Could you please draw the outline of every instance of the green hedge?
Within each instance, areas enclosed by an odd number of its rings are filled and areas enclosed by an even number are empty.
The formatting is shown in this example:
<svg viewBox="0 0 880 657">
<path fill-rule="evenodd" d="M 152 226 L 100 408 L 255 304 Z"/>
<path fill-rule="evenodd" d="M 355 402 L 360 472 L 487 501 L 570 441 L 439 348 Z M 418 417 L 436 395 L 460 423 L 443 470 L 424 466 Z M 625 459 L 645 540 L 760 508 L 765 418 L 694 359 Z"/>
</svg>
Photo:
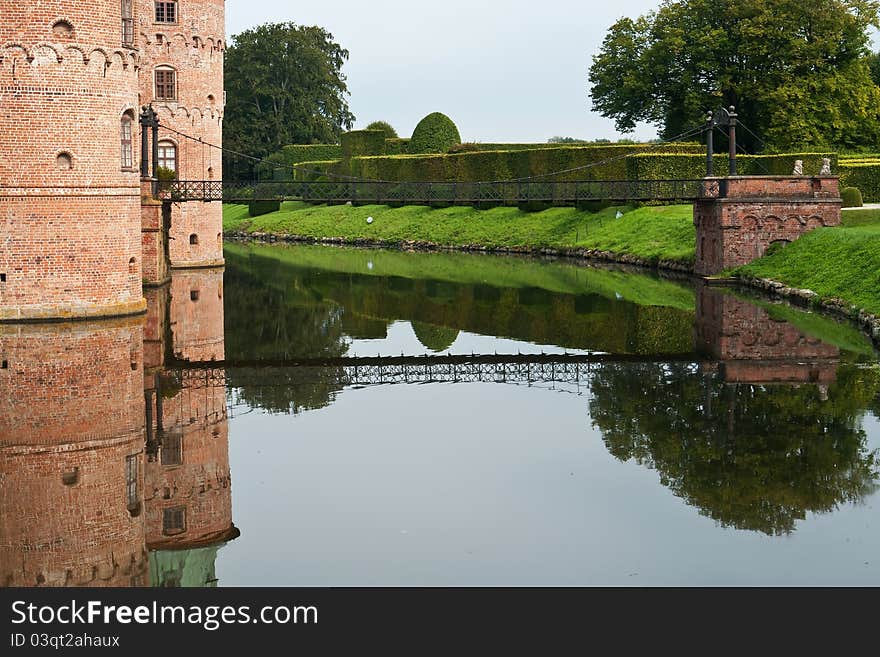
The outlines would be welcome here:
<svg viewBox="0 0 880 657">
<path fill-rule="evenodd" d="M 863 206 L 863 199 L 860 190 L 855 187 L 845 187 L 840 190 L 840 195 L 843 202 L 843 208 L 859 208 Z"/>
<path fill-rule="evenodd" d="M 386 136 L 384 130 L 360 130 L 345 133 L 341 136 L 342 156 L 346 158 L 369 156 L 385 155 Z"/>
<path fill-rule="evenodd" d="M 706 155 L 665 153 L 636 154 L 626 160 L 626 179 L 697 179 L 706 175 Z M 792 174 L 795 160 L 803 160 L 805 175 L 817 175 L 822 167 L 822 160 L 826 157 L 831 158 L 832 171 L 838 170 L 837 155 L 832 153 L 793 153 L 783 154 L 751 156 L 747 155 L 737 156 L 737 171 L 739 175 L 773 175 L 786 176 Z M 714 160 L 715 175 L 725 176 L 728 172 L 728 159 L 726 155 L 716 154 Z"/>
<path fill-rule="evenodd" d="M 414 154 L 445 153 L 451 147 L 461 143 L 461 138 L 455 123 L 447 116 L 437 111 L 420 120 L 414 131 L 409 146 L 409 152 Z"/>
<path fill-rule="evenodd" d="M 840 187 L 857 187 L 861 192 L 864 202 L 869 203 L 875 203 L 880 202 L 880 164 L 852 164 L 845 162 L 839 165 Z"/>
<path fill-rule="evenodd" d="M 266 201 L 252 201 L 249 205 L 249 217 L 256 217 L 278 211 L 280 210 L 281 201 L 275 201 L 270 200 Z"/>
<path fill-rule="evenodd" d="M 459 181 L 470 182 L 502 180 L 538 175 L 581 167 L 592 164 L 597 166 L 558 176 L 557 180 L 618 180 L 627 179 L 627 160 L 623 156 L 652 147 L 647 145 L 577 146 L 564 145 L 552 148 L 514 151 L 487 151 L 452 154 L 369 157 L 338 161 L 329 166 L 324 162 L 310 162 L 307 167 L 340 175 L 379 180 L 414 181 Z M 699 153 L 700 144 L 681 144 L 664 147 L 678 153 Z"/>
<path fill-rule="evenodd" d="M 410 139 L 406 138 L 392 138 L 390 139 L 386 139 L 385 144 L 385 153 L 388 155 L 396 155 L 407 154 Z"/>
</svg>

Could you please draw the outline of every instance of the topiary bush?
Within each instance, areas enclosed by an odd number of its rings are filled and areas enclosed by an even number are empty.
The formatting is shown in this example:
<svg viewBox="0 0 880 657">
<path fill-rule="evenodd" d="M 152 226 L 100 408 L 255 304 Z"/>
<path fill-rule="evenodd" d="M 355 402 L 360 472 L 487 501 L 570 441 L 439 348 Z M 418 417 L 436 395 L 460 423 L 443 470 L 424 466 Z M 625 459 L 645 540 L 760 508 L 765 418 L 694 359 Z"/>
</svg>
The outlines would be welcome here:
<svg viewBox="0 0 880 657">
<path fill-rule="evenodd" d="M 422 119 L 414 130 L 409 146 L 409 153 L 413 154 L 434 153 L 446 153 L 451 148 L 461 143 L 461 138 L 457 127 L 451 119 L 442 113 L 435 112 Z"/>
<path fill-rule="evenodd" d="M 249 217 L 255 217 L 279 211 L 281 205 L 280 201 L 270 200 L 265 200 L 261 201 L 252 201 L 249 205 Z"/>
<path fill-rule="evenodd" d="M 364 130 L 371 131 L 379 130 L 385 132 L 385 139 L 395 139 L 399 138 L 397 131 L 388 122 L 382 121 L 374 121 L 367 126 Z"/>
<path fill-rule="evenodd" d="M 444 351 L 453 345 L 459 334 L 459 330 L 457 329 L 434 325 L 417 321 L 412 321 L 411 324 L 413 330 L 420 343 L 426 348 L 436 353 Z"/>
<path fill-rule="evenodd" d="M 880 202 L 880 164 L 874 163 L 856 163 L 844 162 L 839 166 L 840 184 L 844 187 L 857 187 L 861 193 L 864 201 L 871 203 Z"/>
<path fill-rule="evenodd" d="M 855 187 L 846 187 L 841 190 L 840 194 L 843 201 L 843 208 L 856 208 L 864 206 L 862 195 L 859 189 Z"/>
<path fill-rule="evenodd" d="M 341 137 L 342 154 L 344 158 L 360 157 L 365 156 L 377 156 L 385 154 L 386 137 L 384 130 L 361 130 L 344 133 Z"/>
</svg>

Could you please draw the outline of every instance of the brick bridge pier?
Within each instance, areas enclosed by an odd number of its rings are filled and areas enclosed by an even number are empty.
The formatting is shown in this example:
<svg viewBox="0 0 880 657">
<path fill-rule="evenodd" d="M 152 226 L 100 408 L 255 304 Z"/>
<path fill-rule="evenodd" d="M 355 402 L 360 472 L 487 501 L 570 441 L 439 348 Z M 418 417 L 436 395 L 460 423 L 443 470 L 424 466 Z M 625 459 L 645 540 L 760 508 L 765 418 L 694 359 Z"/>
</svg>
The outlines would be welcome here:
<svg viewBox="0 0 880 657">
<path fill-rule="evenodd" d="M 695 274 L 702 276 L 712 276 L 763 257 L 769 247 L 776 243 L 789 243 L 816 228 L 840 225 L 842 203 L 839 192 L 839 178 L 828 176 L 798 176 L 786 177 L 764 176 L 736 176 L 717 179 L 720 193 L 717 198 L 697 199 L 694 204 L 694 223 L 696 227 L 696 247 Z"/>
</svg>

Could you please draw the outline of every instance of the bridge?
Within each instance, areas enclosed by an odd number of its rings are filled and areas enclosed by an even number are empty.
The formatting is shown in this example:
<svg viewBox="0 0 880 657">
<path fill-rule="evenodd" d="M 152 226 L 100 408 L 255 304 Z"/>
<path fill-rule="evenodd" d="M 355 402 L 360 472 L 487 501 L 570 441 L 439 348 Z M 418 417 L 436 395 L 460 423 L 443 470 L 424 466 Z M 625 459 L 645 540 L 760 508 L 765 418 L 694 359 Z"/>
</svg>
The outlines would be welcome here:
<svg viewBox="0 0 880 657">
<path fill-rule="evenodd" d="M 650 179 L 649 180 L 569 181 L 429 182 L 398 182 L 365 180 L 252 182 L 208 181 L 170 181 L 158 183 L 158 198 L 172 202 L 200 201 L 204 202 L 249 203 L 256 201 L 302 201 L 319 204 L 436 205 L 467 205 L 488 204 L 517 205 L 531 203 L 543 203 L 559 206 L 570 206 L 593 201 L 627 202 L 644 201 L 691 202 L 702 199 L 716 199 L 724 196 L 724 179 Z"/>
</svg>

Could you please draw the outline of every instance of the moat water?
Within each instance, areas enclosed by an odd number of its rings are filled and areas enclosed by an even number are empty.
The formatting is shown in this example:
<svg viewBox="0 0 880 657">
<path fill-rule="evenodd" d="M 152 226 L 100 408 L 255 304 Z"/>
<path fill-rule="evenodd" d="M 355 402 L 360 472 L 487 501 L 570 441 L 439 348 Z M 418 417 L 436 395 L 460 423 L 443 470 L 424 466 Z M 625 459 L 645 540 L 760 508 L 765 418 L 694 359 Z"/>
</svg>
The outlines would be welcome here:
<svg viewBox="0 0 880 657">
<path fill-rule="evenodd" d="M 763 298 L 612 268 L 481 255 L 426 254 L 311 246 L 227 245 L 225 270 L 177 271 L 170 286 L 150 291 L 147 320 L 0 329 L 0 585 L 298 586 L 431 585 L 880 585 L 880 363 L 871 342 L 852 326 Z"/>
</svg>

